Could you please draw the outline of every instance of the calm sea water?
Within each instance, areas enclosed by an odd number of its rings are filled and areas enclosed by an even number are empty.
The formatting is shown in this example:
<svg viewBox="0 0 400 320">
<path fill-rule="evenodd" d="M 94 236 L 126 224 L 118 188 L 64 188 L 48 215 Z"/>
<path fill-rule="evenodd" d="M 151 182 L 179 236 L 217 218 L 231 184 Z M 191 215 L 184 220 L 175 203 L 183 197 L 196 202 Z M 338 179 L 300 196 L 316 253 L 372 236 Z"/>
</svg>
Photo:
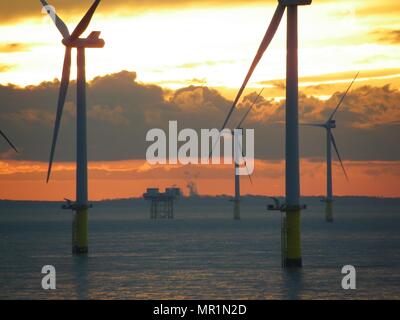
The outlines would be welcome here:
<svg viewBox="0 0 400 320">
<path fill-rule="evenodd" d="M 354 199 L 340 199 L 335 204 L 335 222 L 331 224 L 325 222 L 323 205 L 314 199 L 309 199 L 309 209 L 303 213 L 302 224 L 304 269 L 297 272 L 285 272 L 280 267 L 280 215 L 276 213 L 267 213 L 265 209 L 266 199 L 254 198 L 243 201 L 241 221 L 233 221 L 231 203 L 224 199 L 185 200 L 177 204 L 175 220 L 150 221 L 147 204 L 141 201 L 129 201 L 114 203 L 97 203 L 90 214 L 90 253 L 88 257 L 73 257 L 70 253 L 72 212 L 59 210 L 60 204 L 0 203 L 0 299 L 400 299 L 400 200 Z M 357 291 L 344 291 L 341 287 L 341 267 L 350 264 L 357 268 Z M 41 268 L 45 265 L 54 265 L 57 271 L 57 290 L 50 292 L 41 289 Z"/>
</svg>

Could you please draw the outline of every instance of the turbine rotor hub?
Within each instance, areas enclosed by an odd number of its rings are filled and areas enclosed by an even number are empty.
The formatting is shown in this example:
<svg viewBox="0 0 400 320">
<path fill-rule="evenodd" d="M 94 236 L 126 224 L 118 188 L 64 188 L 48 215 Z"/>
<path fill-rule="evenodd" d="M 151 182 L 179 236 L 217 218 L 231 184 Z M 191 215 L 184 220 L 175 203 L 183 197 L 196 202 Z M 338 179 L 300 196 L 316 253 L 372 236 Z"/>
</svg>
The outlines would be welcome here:
<svg viewBox="0 0 400 320">
<path fill-rule="evenodd" d="M 336 127 L 336 120 L 331 120 L 327 123 L 327 127 L 331 129 L 337 128 Z"/>
</svg>

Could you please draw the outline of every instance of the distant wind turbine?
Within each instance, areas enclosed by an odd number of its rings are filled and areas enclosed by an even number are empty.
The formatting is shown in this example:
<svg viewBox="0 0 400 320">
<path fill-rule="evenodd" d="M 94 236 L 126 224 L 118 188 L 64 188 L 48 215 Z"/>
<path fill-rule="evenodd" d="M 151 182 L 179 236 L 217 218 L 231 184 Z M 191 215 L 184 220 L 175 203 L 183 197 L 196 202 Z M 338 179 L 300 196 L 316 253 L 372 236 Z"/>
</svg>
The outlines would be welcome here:
<svg viewBox="0 0 400 320">
<path fill-rule="evenodd" d="M 327 152 L 326 157 L 327 167 L 327 191 L 326 198 L 323 200 L 326 204 L 326 218 L 327 222 L 333 222 L 332 202 L 334 201 L 333 195 L 332 178 L 332 145 L 336 153 L 344 174 L 347 180 L 349 180 L 348 176 L 341 158 L 334 135 L 331 130 L 336 128 L 336 121 L 334 118 L 337 112 L 342 105 L 351 88 L 360 74 L 358 72 L 355 77 L 349 86 L 346 91 L 342 96 L 338 104 L 331 115 L 326 122 L 322 124 L 306 123 L 301 124 L 304 126 L 317 127 L 323 128 L 326 130 L 327 138 Z"/>
<path fill-rule="evenodd" d="M 287 231 L 285 234 L 285 243 L 287 243 L 287 249 L 284 254 L 284 266 L 290 268 L 302 267 L 300 214 L 304 206 L 300 205 L 300 171 L 299 148 L 298 96 L 298 5 L 310 5 L 313 0 L 278 0 L 278 6 L 270 24 L 248 72 L 242 85 L 224 122 L 221 131 L 225 129 L 253 73 L 276 33 L 287 7 L 287 65 L 286 88 L 286 203 L 283 210 L 287 213 Z"/>
<path fill-rule="evenodd" d="M 104 40 L 99 39 L 100 32 L 96 31 L 91 33 L 87 38 L 80 38 L 87 28 L 101 0 L 96 0 L 76 27 L 71 35 L 66 25 L 56 13 L 53 7 L 48 5 L 46 1 L 40 0 L 44 8 L 51 17 L 56 26 L 63 38 L 62 42 L 66 49 L 59 94 L 57 111 L 47 177 L 47 183 L 50 179 L 56 145 L 65 101 L 70 80 L 71 54 L 72 48 L 77 48 L 77 148 L 76 203 L 65 206 L 66 209 L 71 209 L 76 212 L 73 224 L 73 247 L 72 249 L 74 254 L 86 254 L 88 251 L 88 210 L 90 206 L 88 201 L 87 154 L 86 87 L 85 54 L 85 48 L 103 48 L 105 44 Z"/>
<path fill-rule="evenodd" d="M 248 109 L 237 126 L 235 130 L 232 131 L 232 136 L 235 144 L 234 148 L 234 152 L 236 153 L 235 157 L 236 161 L 234 161 L 234 168 L 235 194 L 233 199 L 231 200 L 234 204 L 234 220 L 240 220 L 241 218 L 240 204 L 241 200 L 240 185 L 240 179 L 239 170 L 240 166 L 239 162 L 240 156 L 240 150 L 242 153 L 242 158 L 244 159 L 242 146 L 240 142 L 240 136 L 243 136 L 243 127 L 242 129 L 243 124 L 254 107 L 257 103 L 261 95 L 264 90 L 264 87 L 258 95 L 252 104 Z M 252 183 L 251 175 L 249 174 L 250 183 Z M 246 169 L 248 170 L 247 164 L 245 162 Z"/>
<path fill-rule="evenodd" d="M 13 150 L 17 153 L 19 153 L 17 149 L 7 136 L 3 133 L 4 132 L 0 130 L 0 134 L 6 141 L 12 149 L 15 149 Z"/>
</svg>

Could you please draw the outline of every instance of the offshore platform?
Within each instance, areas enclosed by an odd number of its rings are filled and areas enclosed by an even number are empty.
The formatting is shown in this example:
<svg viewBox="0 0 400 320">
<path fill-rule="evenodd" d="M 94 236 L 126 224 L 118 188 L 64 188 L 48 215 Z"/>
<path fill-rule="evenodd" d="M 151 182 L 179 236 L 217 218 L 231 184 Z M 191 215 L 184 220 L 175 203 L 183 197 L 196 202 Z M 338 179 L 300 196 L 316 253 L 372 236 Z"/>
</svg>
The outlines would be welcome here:
<svg viewBox="0 0 400 320">
<path fill-rule="evenodd" d="M 164 192 L 160 192 L 158 188 L 148 188 L 145 194 L 143 194 L 143 198 L 148 201 L 150 201 L 150 219 L 174 219 L 174 203 L 178 200 L 181 195 L 181 189 L 173 187 L 171 188 L 167 188 Z"/>
</svg>

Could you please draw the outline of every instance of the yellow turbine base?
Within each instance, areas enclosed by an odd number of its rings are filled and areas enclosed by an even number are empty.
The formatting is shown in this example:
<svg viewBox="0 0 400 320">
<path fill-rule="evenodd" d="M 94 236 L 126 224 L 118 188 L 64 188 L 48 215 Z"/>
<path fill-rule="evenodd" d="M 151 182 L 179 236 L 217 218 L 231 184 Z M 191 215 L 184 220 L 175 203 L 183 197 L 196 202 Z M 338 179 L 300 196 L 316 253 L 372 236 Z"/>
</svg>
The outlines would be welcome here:
<svg viewBox="0 0 400 320">
<path fill-rule="evenodd" d="M 74 217 L 73 224 L 72 247 L 73 254 L 77 255 L 88 254 L 88 209 L 80 209 L 75 212 Z"/>
<path fill-rule="evenodd" d="M 326 222 L 331 223 L 334 221 L 333 216 L 333 203 L 331 201 L 327 201 L 326 204 L 325 210 Z"/>
<path fill-rule="evenodd" d="M 286 212 L 287 219 L 286 239 L 287 249 L 286 256 L 285 267 L 290 268 L 301 268 L 302 266 L 301 238 L 301 225 L 300 220 L 301 210 L 291 210 Z"/>
</svg>

